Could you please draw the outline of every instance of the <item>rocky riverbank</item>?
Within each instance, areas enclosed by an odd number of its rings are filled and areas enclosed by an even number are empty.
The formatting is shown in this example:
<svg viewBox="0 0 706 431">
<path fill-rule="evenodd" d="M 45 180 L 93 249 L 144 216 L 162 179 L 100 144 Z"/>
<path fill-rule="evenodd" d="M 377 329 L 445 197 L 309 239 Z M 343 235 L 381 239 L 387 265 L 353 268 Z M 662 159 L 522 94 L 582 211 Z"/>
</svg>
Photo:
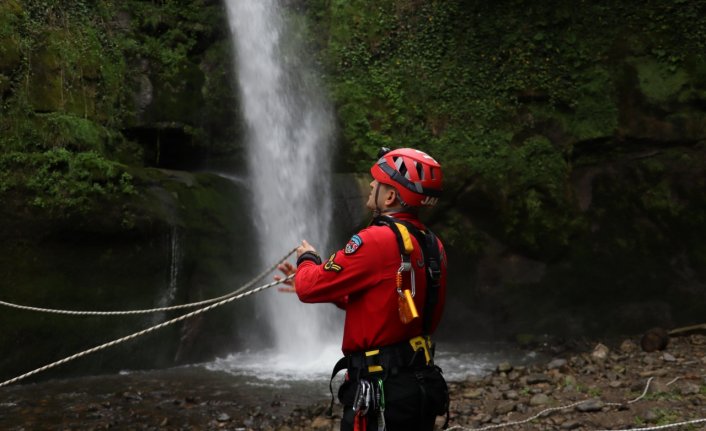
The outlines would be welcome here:
<svg viewBox="0 0 706 431">
<path fill-rule="evenodd" d="M 632 340 L 625 340 L 610 347 L 600 343 L 582 351 L 569 351 L 557 352 L 554 358 L 547 363 L 526 367 L 516 367 L 508 363 L 500 364 L 492 375 L 452 385 L 451 422 L 459 429 L 472 429 L 513 422 L 521 422 L 548 409 L 554 409 L 532 421 L 500 428 L 507 430 L 585 430 L 642 428 L 700 419 L 705 421 L 683 429 L 706 429 L 706 337 L 697 334 L 689 337 L 673 338 L 665 350 L 646 353 Z"/>
<path fill-rule="evenodd" d="M 454 430 L 496 429 L 509 430 L 553 430 L 654 429 L 659 426 L 702 419 L 703 421 L 672 429 L 693 430 L 706 429 L 706 335 L 672 338 L 665 350 L 646 353 L 638 345 L 637 340 L 628 339 L 611 343 L 585 343 L 581 346 L 554 346 L 548 349 L 552 360 L 528 366 L 500 362 L 493 373 L 459 382 L 451 382 L 450 426 Z M 244 393 L 218 374 L 209 379 L 181 370 L 179 375 L 137 375 L 88 378 L 0 388 L 0 428 L 8 430 L 81 430 L 119 429 L 160 430 L 317 431 L 338 430 L 340 417 L 329 418 L 326 414 L 329 400 L 311 401 L 274 387 L 270 393 Z M 101 379 L 93 383 L 87 379 Z"/>
</svg>

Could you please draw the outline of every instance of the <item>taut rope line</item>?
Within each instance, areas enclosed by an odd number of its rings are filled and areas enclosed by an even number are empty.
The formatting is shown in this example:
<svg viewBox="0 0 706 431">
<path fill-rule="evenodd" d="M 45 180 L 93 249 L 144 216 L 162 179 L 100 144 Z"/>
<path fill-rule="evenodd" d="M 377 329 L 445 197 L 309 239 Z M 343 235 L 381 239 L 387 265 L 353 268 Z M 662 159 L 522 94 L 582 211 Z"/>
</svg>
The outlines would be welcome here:
<svg viewBox="0 0 706 431">
<path fill-rule="evenodd" d="M 281 263 L 296 251 L 296 247 L 276 263 L 259 274 L 252 280 L 234 291 L 222 296 L 197 302 L 158 308 L 135 310 L 110 311 L 67 310 L 36 307 L 16 304 L 0 300 L 0 304 L 12 308 L 28 311 L 77 316 L 116 316 L 146 314 L 160 312 L 171 311 L 207 305 L 232 297 L 248 289 L 276 268 Z"/>
<path fill-rule="evenodd" d="M 189 318 L 242 298 L 261 291 L 291 279 L 295 276 L 293 274 L 287 277 L 253 289 L 205 307 L 145 329 L 115 340 L 94 347 L 49 364 L 4 382 L 0 383 L 0 387 L 6 386 L 41 372 L 55 367 L 84 356 L 107 348 L 152 332 L 156 330 Z"/>
</svg>

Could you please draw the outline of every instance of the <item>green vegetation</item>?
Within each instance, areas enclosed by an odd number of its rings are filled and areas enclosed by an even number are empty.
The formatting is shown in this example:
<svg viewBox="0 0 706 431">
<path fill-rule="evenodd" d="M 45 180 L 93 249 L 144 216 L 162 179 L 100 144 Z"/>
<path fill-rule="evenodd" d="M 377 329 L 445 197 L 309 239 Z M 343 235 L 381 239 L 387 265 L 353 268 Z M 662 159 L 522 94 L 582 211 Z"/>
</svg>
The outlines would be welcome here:
<svg viewBox="0 0 706 431">
<path fill-rule="evenodd" d="M 654 424 L 658 426 L 661 425 L 666 425 L 675 423 L 683 420 L 682 416 L 676 412 L 671 411 L 667 409 L 653 409 L 654 413 L 660 418 Z"/>
<path fill-rule="evenodd" d="M 311 38 L 337 112 L 341 133 L 339 169 L 364 172 L 379 146 L 412 146 L 427 150 L 445 166 L 448 215 L 461 223 L 440 228 L 448 239 L 472 251 L 482 250 L 483 242 L 475 230 L 480 228 L 514 247 L 550 259 L 586 230 L 589 222 L 576 211 L 576 197 L 570 183 L 577 166 L 594 163 L 595 145 L 615 139 L 622 131 L 641 130 L 650 125 L 633 122 L 631 95 L 638 94 L 651 104 L 690 103 L 703 97 L 706 68 L 703 53 L 706 46 L 706 26 L 697 2 L 648 2 L 639 6 L 602 1 L 575 5 L 556 1 L 538 2 L 511 0 L 494 3 L 451 1 L 348 1 L 310 0 L 290 5 L 289 16 L 302 37 Z M 237 102 L 232 90 L 230 49 L 223 5 L 192 1 L 128 2 L 46 0 L 28 1 L 10 0 L 0 6 L 0 90 L 1 98 L 0 145 L 4 151 L 39 153 L 55 148 L 86 152 L 123 164 L 161 163 L 160 154 L 179 144 L 218 153 L 237 152 Z M 655 184 L 641 199 L 646 209 L 677 219 L 689 211 L 665 182 Z M 459 212 L 452 202 L 470 186 L 495 215 L 489 223 Z M 159 132 L 166 128 L 179 131 L 185 144 L 161 140 Z M 682 114 L 673 122 L 698 129 L 700 115 Z M 153 134 L 123 133 L 148 128 Z"/>
<path fill-rule="evenodd" d="M 135 189 L 132 183 L 132 177 L 117 164 L 106 160 L 95 152 L 71 152 L 63 148 L 58 148 L 43 152 L 33 153 L 11 152 L 0 155 L 0 193 L 19 194 L 29 199 L 29 204 L 33 207 L 45 210 L 51 217 L 60 218 L 69 216 L 76 212 L 84 212 L 95 208 L 95 204 L 106 198 L 135 194 Z"/>
<path fill-rule="evenodd" d="M 675 392 L 670 391 L 668 392 L 656 392 L 650 393 L 646 395 L 645 399 L 650 400 L 669 400 L 678 402 L 683 400 L 682 396 Z"/>
<path fill-rule="evenodd" d="M 144 165 L 146 155 L 169 146 L 186 145 L 205 148 L 203 152 L 233 153 L 237 125 L 232 120 L 236 108 L 229 81 L 230 60 L 229 45 L 221 40 L 225 35 L 223 10 L 219 5 L 205 6 L 200 2 L 87 1 L 47 0 L 7 0 L 0 5 L 0 183 L 0 198 L 10 207 L 48 218 L 65 218 L 78 213 L 113 211 L 124 206 L 121 201 L 136 193 L 136 184 L 127 169 Z M 161 140 L 158 132 L 166 127 L 180 132 L 186 144 Z M 132 129 L 158 131 L 150 134 L 126 133 Z"/>
<path fill-rule="evenodd" d="M 602 391 L 600 387 L 594 386 L 586 386 L 582 384 L 577 384 L 576 382 L 572 382 L 578 392 L 583 393 L 590 397 L 594 398 L 598 398 L 602 395 Z M 567 380 L 564 385 L 569 387 L 572 383 Z"/>
<path fill-rule="evenodd" d="M 640 6 L 610 2 L 585 3 L 506 1 L 492 3 L 452 1 L 413 2 L 389 0 L 380 2 L 311 0 L 310 15 L 324 31 L 320 33 L 321 60 L 328 71 L 328 80 L 341 124 L 345 155 L 341 158 L 344 168 L 363 172 L 379 146 L 411 146 L 429 150 L 445 167 L 449 195 L 454 196 L 471 181 L 487 194 L 503 226 L 495 226 L 493 234 L 516 246 L 536 252 L 566 247 L 570 238 L 585 229 L 585 223 L 575 215 L 573 193 L 567 186 L 576 160 L 574 145 L 590 146 L 593 141 L 612 140 L 621 125 L 621 98 L 636 90 L 658 103 L 673 102 L 699 73 L 689 72 L 688 64 L 704 64 L 703 54 L 706 43 L 706 23 L 699 13 L 699 2 L 646 2 Z"/>
</svg>

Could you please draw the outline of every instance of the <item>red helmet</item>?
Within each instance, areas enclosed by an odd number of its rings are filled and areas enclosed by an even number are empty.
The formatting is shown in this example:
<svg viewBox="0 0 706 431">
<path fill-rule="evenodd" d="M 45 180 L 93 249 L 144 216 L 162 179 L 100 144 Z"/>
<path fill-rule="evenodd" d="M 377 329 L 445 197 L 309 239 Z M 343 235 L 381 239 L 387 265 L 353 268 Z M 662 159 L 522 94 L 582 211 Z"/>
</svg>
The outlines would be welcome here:
<svg viewBox="0 0 706 431">
<path fill-rule="evenodd" d="M 372 177 L 379 182 L 392 186 L 397 190 L 399 197 L 403 204 L 409 206 L 434 206 L 441 195 L 442 187 L 442 175 L 441 166 L 429 155 L 421 151 L 409 148 L 402 148 L 382 153 L 380 158 L 371 168 Z"/>
</svg>

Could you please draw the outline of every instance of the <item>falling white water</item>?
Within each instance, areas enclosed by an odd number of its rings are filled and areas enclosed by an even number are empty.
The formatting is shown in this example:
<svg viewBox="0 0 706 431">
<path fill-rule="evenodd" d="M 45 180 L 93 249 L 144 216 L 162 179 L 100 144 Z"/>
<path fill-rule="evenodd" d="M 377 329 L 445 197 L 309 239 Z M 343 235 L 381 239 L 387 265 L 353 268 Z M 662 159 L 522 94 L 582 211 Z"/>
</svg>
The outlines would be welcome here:
<svg viewBox="0 0 706 431">
<path fill-rule="evenodd" d="M 175 297 L 178 286 L 179 270 L 181 262 L 181 242 L 178 227 L 173 225 L 171 232 L 170 239 L 170 262 L 169 285 L 166 293 L 161 302 L 160 306 L 165 306 L 171 302 Z"/>
<path fill-rule="evenodd" d="M 305 238 L 323 254 L 329 251 L 328 234 L 331 225 L 330 174 L 330 150 L 332 139 L 332 119 L 326 102 L 319 91 L 320 86 L 311 68 L 307 67 L 306 55 L 296 35 L 289 30 L 277 0 L 225 0 L 235 49 L 236 66 L 243 114 L 247 132 L 248 162 L 252 196 L 252 209 L 259 240 L 258 248 L 262 267 L 270 266 Z M 272 332 L 275 352 L 298 358 L 302 365 L 310 364 L 332 345 L 340 345 L 341 327 L 331 322 L 343 320 L 331 304 L 301 304 L 295 295 L 272 290 L 261 295 L 262 308 L 261 323 L 269 325 Z"/>
<path fill-rule="evenodd" d="M 168 282 L 168 286 L 165 292 L 162 294 L 157 303 L 157 307 L 165 307 L 171 305 L 175 297 L 177 292 L 179 280 L 179 272 L 181 265 L 182 257 L 181 240 L 178 227 L 173 225 L 169 237 L 170 262 L 169 267 Z M 153 322 L 156 323 L 164 321 L 165 313 L 158 313 L 153 316 Z"/>
</svg>

